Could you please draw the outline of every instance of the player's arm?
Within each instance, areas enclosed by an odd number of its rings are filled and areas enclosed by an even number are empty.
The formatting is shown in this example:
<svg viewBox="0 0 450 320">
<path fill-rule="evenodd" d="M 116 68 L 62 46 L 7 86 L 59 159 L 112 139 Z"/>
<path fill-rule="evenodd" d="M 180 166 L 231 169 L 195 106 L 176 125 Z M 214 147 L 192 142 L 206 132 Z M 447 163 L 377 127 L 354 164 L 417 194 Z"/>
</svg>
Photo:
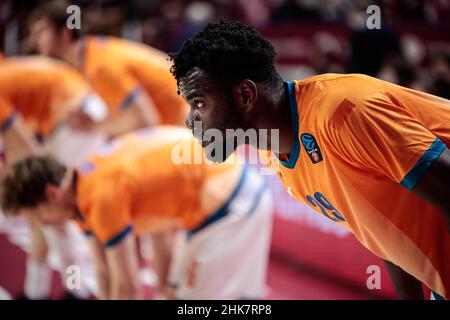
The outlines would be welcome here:
<svg viewBox="0 0 450 320">
<path fill-rule="evenodd" d="M 445 186 L 445 181 L 449 182 L 449 162 L 448 151 L 443 143 L 417 119 L 413 117 L 401 106 L 387 96 L 381 94 L 362 102 L 355 101 L 354 106 L 349 113 L 345 113 L 345 119 L 339 118 L 344 113 L 335 113 L 330 122 L 335 137 L 331 138 L 343 159 L 366 170 L 372 170 L 386 177 L 425 198 L 425 200 L 441 209 L 448 216 L 449 186 Z M 397 291 L 401 298 L 410 297 L 416 299 L 421 298 L 418 281 L 410 275 L 394 265 L 387 263 L 387 267 Z"/>
<path fill-rule="evenodd" d="M 392 263 L 386 260 L 384 260 L 385 265 L 395 289 L 399 298 L 403 300 L 423 300 L 424 298 L 423 292 L 422 283 L 399 267 Z"/>
<path fill-rule="evenodd" d="M 110 137 L 114 137 L 124 133 L 146 127 L 157 125 L 160 121 L 158 112 L 151 98 L 147 93 L 142 91 L 138 93 L 136 97 L 132 97 L 132 101 L 123 110 L 112 115 L 105 120 L 94 125 L 94 130 L 101 132 Z"/>
<path fill-rule="evenodd" d="M 99 190 L 93 199 L 89 209 L 89 221 L 84 223 L 89 224 L 89 229 L 100 242 L 103 248 L 108 272 L 108 276 L 107 281 L 109 290 L 107 299 L 139 299 L 141 296 L 140 284 L 138 280 L 138 275 L 139 267 L 135 239 L 133 235 L 133 230 L 131 212 L 132 204 L 131 193 L 128 175 L 110 175 L 97 182 L 96 186 Z"/>
<path fill-rule="evenodd" d="M 48 254 L 48 245 L 46 239 L 42 230 L 42 228 L 36 220 L 30 216 L 25 216 L 31 233 L 31 246 L 29 254 L 30 258 L 36 261 L 42 262 L 46 262 Z"/>
<path fill-rule="evenodd" d="M 102 300 L 108 299 L 110 295 L 110 291 L 109 274 L 108 267 L 106 259 L 105 249 L 104 247 L 97 238 L 93 236 L 89 236 L 89 243 L 91 250 L 92 256 L 95 266 L 96 273 L 98 286 L 98 298 Z"/>
<path fill-rule="evenodd" d="M 118 110 L 114 112 L 106 119 L 98 123 L 87 123 L 84 127 L 80 125 L 80 129 L 100 131 L 110 137 L 114 137 L 123 133 L 141 128 L 158 124 L 160 121 L 159 113 L 154 102 L 141 85 L 141 84 L 135 76 L 121 66 L 116 66 L 113 64 L 106 64 L 98 73 L 98 75 L 94 82 L 93 87 L 97 92 L 112 109 L 117 108 Z"/>
<path fill-rule="evenodd" d="M 339 150 L 346 159 L 353 163 L 380 173 L 418 195 L 441 211 L 446 220 L 450 223 L 450 170 L 450 152 L 442 141 L 429 130 L 416 118 L 412 116 L 394 100 L 381 94 L 354 107 L 345 121 L 346 126 L 339 126 L 336 132 L 341 141 L 347 141 L 353 148 Z M 332 119 L 337 124 L 340 119 Z"/>
<path fill-rule="evenodd" d="M 110 289 L 109 298 L 113 300 L 122 300 L 141 299 L 142 297 L 141 287 L 138 276 L 139 266 L 137 253 L 135 239 L 131 232 L 126 235 L 126 236 L 112 246 L 105 249 L 106 253 L 106 257 L 109 273 L 109 279 Z"/>
<path fill-rule="evenodd" d="M 168 279 L 172 253 L 172 242 L 173 234 L 169 231 L 162 232 L 152 233 L 152 241 L 154 252 L 154 257 L 153 264 L 158 277 L 157 291 L 161 294 L 165 295 L 168 288 Z"/>
<path fill-rule="evenodd" d="M 446 148 L 427 170 L 422 176 L 415 186 L 412 191 L 417 194 L 425 200 L 441 210 L 445 217 L 446 218 L 449 232 L 450 232 L 450 150 Z"/>
<path fill-rule="evenodd" d="M 27 257 L 23 292 L 26 299 L 48 299 L 50 292 L 50 284 L 51 270 L 48 264 L 47 259 L 49 250 L 47 240 L 44 234 L 41 226 L 32 215 L 25 215 L 31 235 L 30 250 Z"/>
<path fill-rule="evenodd" d="M 19 114 L 12 114 L 3 124 L 1 131 L 1 135 L 3 140 L 6 157 L 9 163 L 15 162 L 16 161 L 31 154 L 38 154 L 42 151 L 32 132 L 25 124 Z"/>
</svg>

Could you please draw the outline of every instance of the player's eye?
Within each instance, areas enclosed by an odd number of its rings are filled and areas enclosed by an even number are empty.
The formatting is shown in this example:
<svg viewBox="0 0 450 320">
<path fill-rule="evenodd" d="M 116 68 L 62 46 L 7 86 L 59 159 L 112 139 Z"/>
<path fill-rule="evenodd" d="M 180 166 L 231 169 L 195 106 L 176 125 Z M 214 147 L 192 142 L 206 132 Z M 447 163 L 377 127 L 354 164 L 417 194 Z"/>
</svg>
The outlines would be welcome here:
<svg viewBox="0 0 450 320">
<path fill-rule="evenodd" d="M 200 108 L 204 106 L 204 102 L 200 100 L 194 100 L 194 103 L 197 108 Z"/>
</svg>

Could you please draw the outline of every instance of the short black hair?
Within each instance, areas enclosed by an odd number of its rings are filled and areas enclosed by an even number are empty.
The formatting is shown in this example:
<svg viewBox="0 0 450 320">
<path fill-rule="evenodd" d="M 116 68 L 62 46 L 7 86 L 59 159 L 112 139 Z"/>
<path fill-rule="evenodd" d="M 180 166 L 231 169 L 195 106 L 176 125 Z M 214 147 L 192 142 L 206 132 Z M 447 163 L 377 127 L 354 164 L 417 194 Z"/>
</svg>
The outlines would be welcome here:
<svg viewBox="0 0 450 320">
<path fill-rule="evenodd" d="M 0 189 L 0 199 L 2 210 L 7 214 L 17 214 L 17 211 L 24 208 L 34 208 L 47 199 L 44 187 L 48 184 L 59 185 L 65 175 L 67 168 L 54 158 L 47 156 L 31 156 L 15 163 L 8 169 L 6 175 L 3 177 Z"/>
<path fill-rule="evenodd" d="M 275 86 L 279 84 L 281 78 L 276 71 L 274 65 L 274 60 L 276 52 L 273 46 L 259 33 L 253 27 L 237 22 L 231 22 L 219 21 L 221 22 L 210 23 L 201 31 L 196 34 L 190 39 L 185 41 L 181 49 L 176 53 L 170 53 L 169 55 L 172 62 L 171 72 L 179 86 L 180 79 L 186 75 L 193 67 L 198 67 L 204 71 L 215 80 L 226 85 L 238 83 L 244 79 L 248 79 L 271 86 Z"/>
</svg>

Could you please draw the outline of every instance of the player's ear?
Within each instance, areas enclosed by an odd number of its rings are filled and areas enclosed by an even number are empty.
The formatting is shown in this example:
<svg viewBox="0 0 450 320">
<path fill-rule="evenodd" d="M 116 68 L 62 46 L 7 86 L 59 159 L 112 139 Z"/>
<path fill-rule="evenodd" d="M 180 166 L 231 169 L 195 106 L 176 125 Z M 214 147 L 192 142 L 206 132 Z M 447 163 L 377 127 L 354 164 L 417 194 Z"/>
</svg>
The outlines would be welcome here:
<svg viewBox="0 0 450 320">
<path fill-rule="evenodd" d="M 65 27 L 64 27 L 60 29 L 59 29 L 58 33 L 59 37 L 59 40 L 61 44 L 66 45 L 70 44 L 72 41 L 72 31 Z"/>
<path fill-rule="evenodd" d="M 59 198 L 60 200 L 61 192 L 60 187 L 56 186 L 52 184 L 46 184 L 45 189 L 46 199 L 47 197 L 48 202 L 53 203 L 58 202 Z"/>
<path fill-rule="evenodd" d="M 237 85 L 233 85 L 233 93 L 235 101 L 240 110 L 244 113 L 250 112 L 253 108 L 255 104 L 257 97 L 257 88 L 256 84 L 252 81 L 248 79 L 244 79 Z"/>
</svg>

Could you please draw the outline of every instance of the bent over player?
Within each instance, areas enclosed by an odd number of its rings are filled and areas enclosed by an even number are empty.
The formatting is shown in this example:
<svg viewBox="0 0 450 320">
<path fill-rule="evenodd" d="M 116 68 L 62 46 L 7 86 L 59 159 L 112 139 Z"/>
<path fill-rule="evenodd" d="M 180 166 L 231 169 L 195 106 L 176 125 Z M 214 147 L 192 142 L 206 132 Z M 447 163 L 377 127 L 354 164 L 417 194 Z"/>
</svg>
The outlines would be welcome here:
<svg viewBox="0 0 450 320">
<path fill-rule="evenodd" d="M 86 130 L 98 130 L 112 137 L 131 130 L 158 124 L 182 125 L 188 110 L 186 103 L 174 91 L 176 84 L 169 71 L 170 64 L 165 53 L 143 44 L 112 37 L 82 36 L 79 30 L 71 30 L 67 28 L 66 23 L 67 16 L 66 9 L 68 5 L 64 2 L 49 2 L 36 10 L 31 23 L 31 38 L 40 53 L 60 58 L 75 66 L 87 79 L 93 88 L 108 105 L 111 114 L 106 120 L 96 124 L 92 124 L 80 117 L 78 128 Z"/>
<path fill-rule="evenodd" d="M 175 288 L 175 297 L 190 299 L 229 299 L 261 297 L 264 289 L 271 227 L 271 196 L 262 178 L 246 165 L 240 165 L 236 159 L 231 159 L 221 164 L 208 164 L 194 160 L 204 152 L 187 130 L 173 127 L 160 127 L 130 134 L 113 141 L 75 171 L 48 157 L 32 157 L 19 162 L 13 166 L 4 179 L 1 198 L 3 209 L 8 212 L 21 212 L 47 224 L 57 224 L 71 218 L 78 219 L 84 231 L 88 234 L 97 265 L 100 294 L 102 298 L 129 299 L 141 297 L 139 281 L 137 277 L 138 265 L 134 236 L 146 233 L 156 233 L 155 254 L 161 288 L 168 286 Z M 178 235 L 173 255 L 164 239 L 164 234 L 174 227 L 185 230 Z"/>
<path fill-rule="evenodd" d="M 172 55 L 173 63 L 172 71 L 179 84 L 179 88 L 191 108 L 186 122 L 206 147 L 212 143 L 208 136 L 201 134 L 212 128 L 219 129 L 226 138 L 226 129 L 269 129 L 267 135 L 260 135 L 257 147 L 268 146 L 261 152 L 264 162 L 270 166 L 292 196 L 305 202 L 325 217 L 351 231 L 365 247 L 386 261 L 400 296 L 404 298 L 424 298 L 420 281 L 443 297 L 450 298 L 450 150 L 450 106 L 448 100 L 395 85 L 363 75 L 353 74 L 324 74 L 301 81 L 284 81 L 274 67 L 275 51 L 271 44 L 251 27 L 235 22 L 211 23 L 186 42 L 178 53 Z M 227 141 L 229 153 L 216 152 L 215 160 L 222 161 L 235 149 L 237 142 Z M 279 149 L 273 146 L 270 139 L 272 130 L 279 130 Z M 195 130 L 195 122 L 202 124 L 202 130 Z"/>
<path fill-rule="evenodd" d="M 70 114 L 79 110 L 88 117 L 100 118 L 106 114 L 107 110 L 98 97 L 90 91 L 88 84 L 78 72 L 65 63 L 45 57 L 30 56 L 7 58 L 0 62 L 0 134 L 3 150 L 4 161 L 7 166 L 19 159 L 32 154 L 50 153 L 66 164 L 75 165 L 86 159 L 89 154 L 104 142 L 104 137 L 93 133 L 82 133 L 71 130 L 67 124 Z M 67 246 L 69 239 L 70 227 L 62 226 L 57 228 L 40 226 L 33 218 L 28 220 L 31 231 L 31 245 L 27 263 L 24 294 L 28 299 L 44 299 L 50 297 L 51 273 L 47 264 L 50 253 L 56 253 L 61 262 L 60 274 L 65 278 L 65 267 L 74 263 L 73 253 Z M 78 289 L 71 294 L 82 293 Z"/>
</svg>

